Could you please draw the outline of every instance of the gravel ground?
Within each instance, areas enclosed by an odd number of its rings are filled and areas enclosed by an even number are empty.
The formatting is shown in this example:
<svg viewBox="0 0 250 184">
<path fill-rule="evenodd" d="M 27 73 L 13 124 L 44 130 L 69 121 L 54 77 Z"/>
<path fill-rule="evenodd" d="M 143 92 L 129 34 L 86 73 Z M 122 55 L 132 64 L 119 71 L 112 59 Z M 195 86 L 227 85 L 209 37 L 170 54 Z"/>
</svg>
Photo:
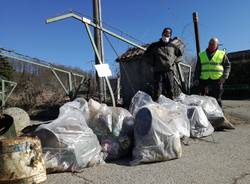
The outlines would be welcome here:
<svg viewBox="0 0 250 184">
<path fill-rule="evenodd" d="M 250 101 L 225 101 L 225 111 L 229 120 L 237 126 L 235 130 L 216 132 L 211 136 L 201 139 L 190 139 L 188 145 L 183 145 L 183 155 L 180 159 L 169 161 L 150 164 L 146 164 L 137 166 L 128 166 L 128 160 L 123 160 L 116 163 L 110 163 L 91 168 L 87 168 L 81 173 L 74 174 L 70 173 L 50 174 L 45 184 L 72 184 L 70 183 L 78 184 L 126 184 L 130 183 L 143 184 L 195 184 L 245 184 L 250 183 L 250 125 L 248 120 L 250 116 L 248 112 L 250 109 Z"/>
</svg>

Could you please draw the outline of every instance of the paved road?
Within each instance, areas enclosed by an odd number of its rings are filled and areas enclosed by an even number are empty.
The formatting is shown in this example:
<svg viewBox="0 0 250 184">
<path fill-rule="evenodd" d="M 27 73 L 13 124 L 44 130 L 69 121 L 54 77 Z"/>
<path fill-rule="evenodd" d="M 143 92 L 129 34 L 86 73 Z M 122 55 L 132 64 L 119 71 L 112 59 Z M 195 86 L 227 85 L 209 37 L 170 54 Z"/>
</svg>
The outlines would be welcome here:
<svg viewBox="0 0 250 184">
<path fill-rule="evenodd" d="M 52 174 L 48 175 L 48 179 L 45 184 L 76 184 L 80 183 L 93 184 L 126 184 L 130 183 L 143 184 L 211 184 L 250 184 L 250 124 L 240 123 L 238 122 L 248 122 L 250 103 L 248 101 L 249 107 L 247 104 L 244 110 L 245 114 L 241 114 L 240 118 L 232 119 L 238 121 L 236 129 L 231 131 L 217 132 L 213 133 L 213 140 L 211 136 L 201 140 L 190 140 L 188 146 L 183 146 L 183 156 L 179 159 L 170 161 L 134 166 L 128 166 L 126 161 L 122 161 L 118 163 L 113 163 L 86 169 L 81 173 L 74 174 L 70 173 Z M 238 103 L 227 101 L 225 104 L 227 113 L 231 110 L 231 112 L 238 111 L 240 102 Z M 242 120 L 243 117 L 246 120 Z"/>
<path fill-rule="evenodd" d="M 240 100 L 228 100 L 224 101 L 224 106 L 225 112 L 234 116 L 244 119 L 250 120 L 250 100 L 238 101 Z"/>
</svg>

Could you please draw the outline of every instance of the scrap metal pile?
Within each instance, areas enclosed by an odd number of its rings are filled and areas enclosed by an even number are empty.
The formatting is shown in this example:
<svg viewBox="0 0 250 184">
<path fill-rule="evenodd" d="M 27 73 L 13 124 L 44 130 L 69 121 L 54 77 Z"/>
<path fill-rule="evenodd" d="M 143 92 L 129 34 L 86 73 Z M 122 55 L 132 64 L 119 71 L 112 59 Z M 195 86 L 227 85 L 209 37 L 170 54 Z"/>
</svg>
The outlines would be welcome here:
<svg viewBox="0 0 250 184">
<path fill-rule="evenodd" d="M 226 119 L 222 110 L 215 99 L 211 97 L 194 95 L 188 95 L 182 94 L 173 100 L 167 98 L 161 95 L 156 102 L 146 93 L 139 91 L 133 98 L 129 107 L 129 111 L 120 107 L 112 107 L 100 103 L 91 99 L 87 102 L 84 98 L 78 98 L 71 102 L 66 103 L 60 108 L 60 112 L 58 118 L 49 123 L 40 125 L 33 131 L 25 134 L 31 136 L 37 136 L 41 141 L 43 156 L 47 173 L 68 171 L 73 172 L 80 172 L 83 168 L 105 163 L 105 161 L 117 160 L 123 157 L 132 156 L 131 166 L 143 163 L 163 161 L 180 158 L 182 155 L 182 140 L 186 138 L 201 138 L 211 135 L 215 129 L 233 129 L 233 127 Z M 1 151 L 0 158 L 4 155 Z"/>
</svg>

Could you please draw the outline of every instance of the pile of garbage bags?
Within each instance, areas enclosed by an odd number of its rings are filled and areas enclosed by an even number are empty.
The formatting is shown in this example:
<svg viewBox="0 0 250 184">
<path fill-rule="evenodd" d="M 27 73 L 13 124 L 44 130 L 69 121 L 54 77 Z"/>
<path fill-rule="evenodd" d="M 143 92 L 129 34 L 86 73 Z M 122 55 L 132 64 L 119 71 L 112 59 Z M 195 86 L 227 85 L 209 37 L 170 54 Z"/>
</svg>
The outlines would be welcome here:
<svg viewBox="0 0 250 184">
<path fill-rule="evenodd" d="M 132 164 L 136 164 L 150 162 L 154 162 L 175 159 L 180 158 L 182 151 L 180 141 L 181 138 L 189 137 L 198 138 L 209 136 L 213 133 L 215 129 L 219 129 L 224 128 L 231 129 L 234 127 L 226 119 L 222 110 L 215 99 L 211 97 L 192 95 L 191 96 L 182 94 L 174 100 L 169 99 L 162 95 L 158 99 L 155 103 L 150 96 L 143 92 L 139 91 L 133 98 L 131 102 L 130 111 L 135 117 L 134 140 L 133 159 Z"/>
<path fill-rule="evenodd" d="M 42 124 L 32 133 L 39 137 L 41 141 L 43 149 L 47 172 L 61 172 L 65 171 L 78 172 L 82 170 L 83 168 L 104 163 L 104 160 L 115 160 L 127 155 L 131 152 L 132 146 L 134 126 L 134 119 L 130 112 L 125 109 L 118 107 L 109 107 L 105 104 L 101 104 L 91 99 L 88 103 L 84 98 L 79 98 L 71 102 L 69 102 L 60 107 L 60 112 L 58 118 L 48 124 Z"/>
<path fill-rule="evenodd" d="M 65 103 L 60 109 L 59 117 L 50 123 L 41 125 L 32 133 L 40 138 L 43 149 L 47 172 L 61 172 L 65 171 L 78 172 L 86 167 L 98 165 L 108 161 L 117 160 L 125 156 L 132 155 L 131 165 L 136 165 L 140 163 L 156 162 L 180 158 L 182 154 L 182 149 L 181 140 L 188 137 L 199 138 L 211 135 L 215 129 L 224 128 L 234 128 L 225 118 L 222 110 L 214 98 L 202 96 L 181 94 L 174 100 L 169 99 L 161 95 L 156 102 L 152 100 L 151 96 L 139 90 L 132 99 L 129 110 L 119 107 L 111 107 L 91 99 L 87 102 L 84 98 L 78 98 L 71 102 Z"/>
</svg>

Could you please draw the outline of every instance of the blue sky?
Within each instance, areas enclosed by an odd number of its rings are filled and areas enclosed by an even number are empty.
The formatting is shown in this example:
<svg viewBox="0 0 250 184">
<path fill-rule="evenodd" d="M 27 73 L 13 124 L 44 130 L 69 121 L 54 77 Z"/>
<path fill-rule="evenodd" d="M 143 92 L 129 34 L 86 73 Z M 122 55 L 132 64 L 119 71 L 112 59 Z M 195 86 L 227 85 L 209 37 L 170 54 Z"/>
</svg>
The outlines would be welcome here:
<svg viewBox="0 0 250 184">
<path fill-rule="evenodd" d="M 200 28 L 201 48 L 205 49 L 208 41 L 210 37 L 217 36 L 223 45 L 222 48 L 226 48 L 229 52 L 234 51 L 250 49 L 250 0 L 148 0 L 102 0 L 102 17 L 104 22 L 120 29 L 145 43 L 149 43 L 159 39 L 162 29 L 167 26 L 173 28 L 173 34 L 180 37 L 186 42 L 188 54 L 195 55 L 195 40 L 192 21 L 192 12 L 196 10 L 199 14 Z M 71 19 L 51 24 L 45 24 L 46 19 L 63 13 L 70 10 L 74 10 L 88 16 L 92 17 L 92 0 L 0 0 L 1 5 L 0 18 L 0 47 L 2 47 L 15 50 L 20 53 L 52 62 L 80 68 L 87 70 L 93 69 L 93 63 L 94 55 L 87 34 L 83 25 L 78 21 Z M 105 56 L 106 60 L 109 64 L 114 65 L 116 56 L 105 40 Z M 129 45 L 118 40 L 110 38 L 118 53 L 121 54 L 126 51 Z"/>
</svg>

